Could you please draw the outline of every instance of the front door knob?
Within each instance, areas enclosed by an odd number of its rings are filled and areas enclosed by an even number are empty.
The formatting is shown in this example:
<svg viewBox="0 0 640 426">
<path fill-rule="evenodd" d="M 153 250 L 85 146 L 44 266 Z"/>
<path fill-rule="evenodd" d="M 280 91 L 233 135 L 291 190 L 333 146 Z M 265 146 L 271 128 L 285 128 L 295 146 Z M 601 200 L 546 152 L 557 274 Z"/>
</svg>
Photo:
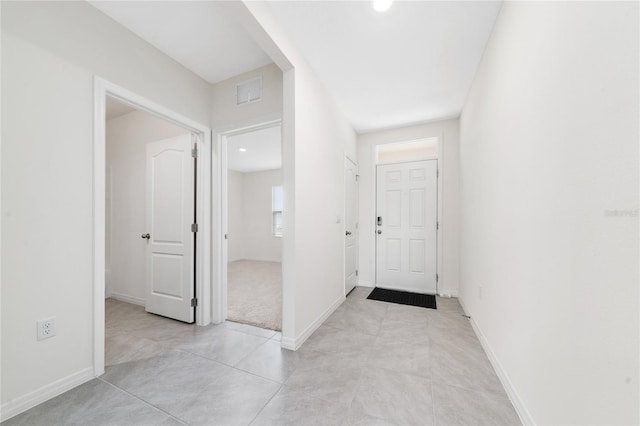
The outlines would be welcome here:
<svg viewBox="0 0 640 426">
<path fill-rule="evenodd" d="M 149 240 L 150 238 L 150 234 L 148 233 L 144 234 L 143 235 L 142 233 L 141 238 Z"/>
<path fill-rule="evenodd" d="M 377 234 L 381 234 L 383 232 L 381 230 L 377 230 Z"/>
</svg>

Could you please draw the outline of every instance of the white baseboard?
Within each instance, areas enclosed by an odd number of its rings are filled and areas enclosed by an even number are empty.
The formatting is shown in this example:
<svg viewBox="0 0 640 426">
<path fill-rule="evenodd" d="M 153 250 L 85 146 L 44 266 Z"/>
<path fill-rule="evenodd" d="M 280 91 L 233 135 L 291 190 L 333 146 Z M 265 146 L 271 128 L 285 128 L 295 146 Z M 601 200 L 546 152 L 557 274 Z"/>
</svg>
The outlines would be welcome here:
<svg viewBox="0 0 640 426">
<path fill-rule="evenodd" d="M 298 336 L 294 339 L 283 337 L 281 341 L 281 347 L 285 349 L 294 350 L 299 349 L 302 345 L 324 322 L 342 303 L 346 299 L 345 296 L 341 296 L 321 315 Z"/>
<path fill-rule="evenodd" d="M 493 351 L 481 329 L 470 314 L 465 305 L 463 300 L 459 298 L 459 301 L 466 315 L 470 317 L 469 319 L 472 327 L 480 342 L 488 358 L 514 407 L 523 425 L 528 426 L 534 426 L 535 423 L 532 417 L 508 376 L 505 370 Z"/>
<path fill-rule="evenodd" d="M 94 378 L 93 367 L 89 367 L 72 374 L 40 388 L 27 394 L 3 403 L 0 409 L 0 421 L 3 422 L 36 406 Z"/>
<path fill-rule="evenodd" d="M 241 258 L 227 261 L 230 263 L 234 261 L 248 261 L 267 262 L 278 263 L 282 263 L 282 259 L 280 258 L 257 257 L 252 257 L 250 258 L 245 257 Z"/>
<path fill-rule="evenodd" d="M 145 307 L 145 299 L 143 298 L 136 297 L 123 294 L 119 293 L 112 292 L 110 297 L 117 300 L 128 303 Z"/>
<path fill-rule="evenodd" d="M 357 285 L 361 287 L 368 287 L 372 288 L 375 287 L 373 283 L 370 281 L 363 280 L 359 280 Z"/>
</svg>

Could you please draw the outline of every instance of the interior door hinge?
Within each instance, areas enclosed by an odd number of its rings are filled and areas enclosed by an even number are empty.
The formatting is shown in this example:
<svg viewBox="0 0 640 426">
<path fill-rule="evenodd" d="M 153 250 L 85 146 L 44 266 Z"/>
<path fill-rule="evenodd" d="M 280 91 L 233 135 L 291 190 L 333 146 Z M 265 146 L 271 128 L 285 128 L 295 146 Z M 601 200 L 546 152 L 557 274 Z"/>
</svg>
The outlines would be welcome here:
<svg viewBox="0 0 640 426">
<path fill-rule="evenodd" d="M 191 307 L 196 307 L 198 306 L 198 302 L 197 298 L 192 298 L 191 301 Z"/>
<path fill-rule="evenodd" d="M 198 152 L 197 145 L 192 148 L 192 156 L 193 158 L 197 158 L 198 156 Z"/>
<path fill-rule="evenodd" d="M 224 234 L 224 239 L 227 240 L 228 238 L 228 234 Z"/>
<path fill-rule="evenodd" d="M 439 280 L 439 276 L 440 275 L 436 274 L 436 282 L 440 281 Z"/>
<path fill-rule="evenodd" d="M 191 227 L 191 232 L 195 232 L 194 233 L 198 232 L 198 224 L 192 224 Z"/>
<path fill-rule="evenodd" d="M 358 271 L 356 268 L 355 275 L 356 276 L 358 276 Z"/>
<path fill-rule="evenodd" d="M 355 180 L 358 181 L 359 181 L 359 179 L 360 175 L 358 174 L 355 175 Z"/>
<path fill-rule="evenodd" d="M 436 222 L 436 229 L 439 230 L 439 222 Z"/>
</svg>

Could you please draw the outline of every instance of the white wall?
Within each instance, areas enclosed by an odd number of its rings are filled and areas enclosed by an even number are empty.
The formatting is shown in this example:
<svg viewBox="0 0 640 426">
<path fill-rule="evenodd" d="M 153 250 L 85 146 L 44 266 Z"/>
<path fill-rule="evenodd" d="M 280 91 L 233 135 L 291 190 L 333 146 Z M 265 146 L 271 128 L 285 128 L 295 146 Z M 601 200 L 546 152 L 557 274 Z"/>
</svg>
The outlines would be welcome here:
<svg viewBox="0 0 640 426">
<path fill-rule="evenodd" d="M 106 166 L 110 173 L 110 182 L 106 182 L 110 201 L 106 206 L 107 227 L 106 231 L 108 260 L 105 267 L 108 271 L 106 283 L 108 295 L 128 301 L 142 303 L 145 297 L 145 252 L 146 242 L 139 235 L 148 232 L 146 226 L 145 197 L 146 171 L 146 144 L 152 142 L 190 133 L 182 128 L 144 112 L 135 111 L 110 120 L 106 124 Z"/>
<path fill-rule="evenodd" d="M 228 227 L 229 231 L 228 246 L 228 262 L 242 259 L 263 261 L 282 262 L 282 238 L 272 236 L 272 187 L 282 185 L 282 169 L 245 173 L 229 170 L 228 179 Z"/>
<path fill-rule="evenodd" d="M 245 259 L 244 228 L 244 213 L 245 209 L 244 204 L 244 173 L 233 170 L 228 170 L 227 181 L 227 185 L 228 237 L 227 243 L 228 245 L 228 262 Z"/>
<path fill-rule="evenodd" d="M 274 20 L 266 4 L 259 2 L 234 3 L 236 14 L 245 27 L 283 70 L 283 156 L 284 211 L 283 252 L 283 346 L 291 348 L 299 346 L 344 299 L 344 223 L 336 223 L 336 216 L 344 213 L 344 154 L 356 157 L 356 135 L 322 84 L 296 49 Z"/>
<path fill-rule="evenodd" d="M 278 170 L 244 173 L 244 235 L 243 233 L 245 259 L 278 262 L 282 261 L 282 238 L 272 236 L 272 187 L 282 185 L 282 170 Z"/>
<path fill-rule="evenodd" d="M 92 376 L 93 324 L 92 299 L 92 253 L 93 75 L 98 75 L 205 125 L 210 121 L 210 85 L 123 28 L 85 2 L 2 2 L 2 223 L 2 371 L 1 398 L 3 416 L 49 392 L 54 392 Z M 57 337 L 36 342 L 36 320 L 56 315 Z"/>
<path fill-rule="evenodd" d="M 381 144 L 401 142 L 433 137 L 437 137 L 442 143 L 442 157 L 439 161 L 443 191 L 443 203 L 440 232 L 439 236 L 443 239 L 443 249 L 442 270 L 438 271 L 439 277 L 438 289 L 440 294 L 457 295 L 459 278 L 459 178 L 458 158 L 459 140 L 459 120 L 448 120 L 365 134 L 358 136 L 359 196 L 359 285 L 370 286 L 375 285 L 375 170 L 375 147 Z"/>
<path fill-rule="evenodd" d="M 282 72 L 275 64 L 271 64 L 218 83 L 212 86 L 212 124 L 216 132 L 224 131 L 245 125 L 255 124 L 261 120 L 280 118 L 282 113 L 282 99 L 283 93 Z M 249 80 L 258 76 L 262 77 L 263 92 L 261 101 L 247 104 L 236 105 L 236 84 Z"/>
<path fill-rule="evenodd" d="M 525 421 L 542 425 L 593 424 L 639 424 L 639 252 L 638 248 L 639 162 L 639 112 L 638 99 L 639 39 L 638 2 L 504 2 L 461 116 L 461 299 L 484 339 Z"/>
<path fill-rule="evenodd" d="M 221 133 L 282 118 L 283 106 L 283 74 L 278 66 L 271 64 L 215 84 L 210 88 L 211 112 L 211 121 L 213 128 L 214 151 L 213 176 L 220 175 L 217 147 L 217 141 Z M 240 105 L 236 105 L 236 84 L 248 80 L 261 75 L 263 87 L 262 100 L 258 102 Z M 232 261 L 244 257 L 238 238 L 234 238 L 236 242 L 228 241 L 227 261 Z M 239 233 L 236 229 L 239 225 L 231 219 L 229 211 L 227 229 L 220 232 L 229 234 L 231 238 Z M 220 241 L 220 233 L 214 232 L 212 239 L 214 243 L 212 253 L 214 259 L 221 258 L 220 246 L 214 242 Z M 213 200 L 220 200 L 219 186 L 214 184 Z M 238 7 L 242 8 L 242 5 L 236 2 L 228 2 L 224 4 L 231 9 Z M 221 219 L 218 215 L 218 209 L 214 209 L 212 221 L 217 224 Z M 212 306 L 219 306 L 215 290 L 212 294 Z M 221 263 L 212 272 L 214 277 L 220 276 Z M 239 19 L 253 19 L 246 16 Z M 288 322 L 283 318 L 283 324 Z M 287 327 L 283 325 L 285 332 Z M 246 13 L 246 9 L 241 9 Z"/>
<path fill-rule="evenodd" d="M 296 323 L 296 338 L 300 339 L 325 315 L 344 297 L 344 222 L 337 223 L 336 217 L 344 214 L 344 152 L 355 154 L 356 134 L 306 64 L 301 62 L 296 64 L 295 79 L 295 109 L 296 113 L 295 130 L 295 231 Z"/>
</svg>

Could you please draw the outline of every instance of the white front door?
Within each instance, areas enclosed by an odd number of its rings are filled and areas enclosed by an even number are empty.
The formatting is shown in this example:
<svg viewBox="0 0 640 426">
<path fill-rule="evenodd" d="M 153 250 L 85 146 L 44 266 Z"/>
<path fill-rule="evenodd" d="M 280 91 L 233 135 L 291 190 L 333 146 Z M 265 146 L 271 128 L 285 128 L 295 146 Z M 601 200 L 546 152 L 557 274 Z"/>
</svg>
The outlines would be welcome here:
<svg viewBox="0 0 640 426">
<path fill-rule="evenodd" d="M 194 221 L 194 159 L 192 155 L 191 134 L 181 136 L 147 144 L 146 161 L 146 230 L 142 237 L 146 239 L 146 311 L 190 323 L 194 322 L 194 310 L 190 303 L 194 296 L 194 236 L 191 226 Z"/>
<path fill-rule="evenodd" d="M 347 158 L 345 158 L 345 213 L 344 217 L 345 229 L 345 294 L 348 294 L 357 284 L 357 262 L 358 252 L 357 248 L 358 234 L 358 230 L 357 205 L 358 201 L 357 192 L 357 166 Z"/>
<path fill-rule="evenodd" d="M 437 214 L 437 160 L 411 162 L 382 165 L 377 166 L 376 251 L 376 285 L 380 287 L 420 293 L 436 294 Z"/>
</svg>

